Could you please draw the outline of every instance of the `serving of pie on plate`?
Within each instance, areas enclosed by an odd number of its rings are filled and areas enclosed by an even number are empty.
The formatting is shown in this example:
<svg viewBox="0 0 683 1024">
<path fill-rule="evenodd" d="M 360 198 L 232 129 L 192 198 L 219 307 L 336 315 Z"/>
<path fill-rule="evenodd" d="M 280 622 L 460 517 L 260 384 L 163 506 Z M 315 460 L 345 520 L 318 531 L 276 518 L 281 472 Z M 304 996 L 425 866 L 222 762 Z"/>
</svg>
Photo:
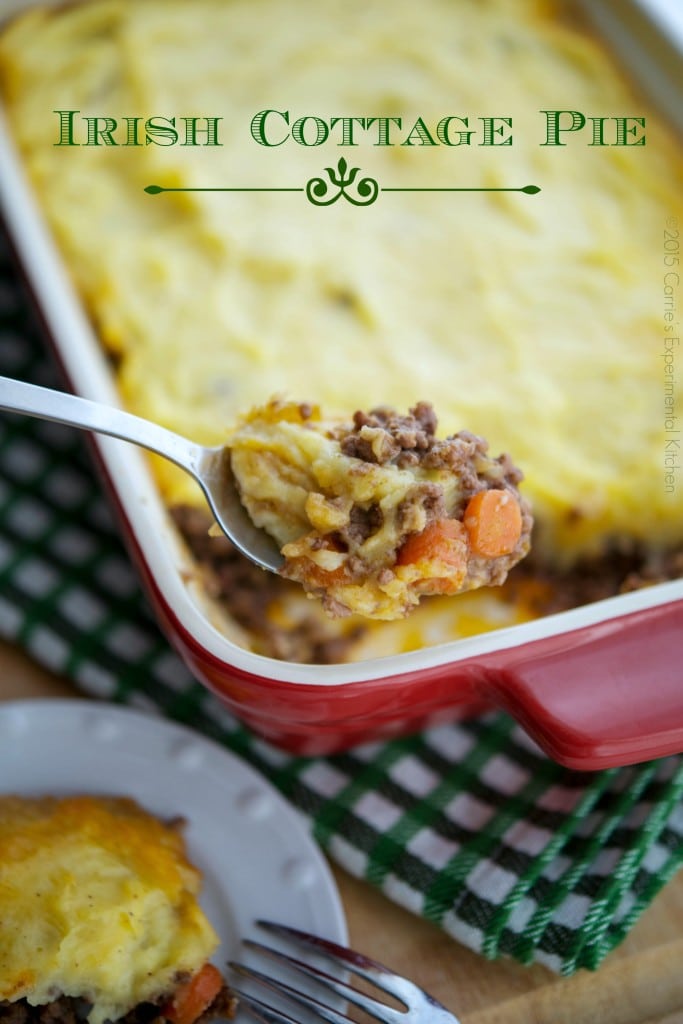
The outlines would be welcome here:
<svg viewBox="0 0 683 1024">
<path fill-rule="evenodd" d="M 347 935 L 341 903 L 330 869 L 297 814 L 265 778 L 231 752 L 194 731 L 157 717 L 103 702 L 70 698 L 3 702 L 0 708 L 0 1019 L 11 1023 L 86 1020 L 91 1024 L 123 1019 L 129 1024 L 149 1024 L 153 1020 L 189 1024 L 203 1012 L 231 1015 L 235 1003 L 220 979 L 244 938 L 255 936 L 255 920 L 269 917 L 345 944 Z"/>
<path fill-rule="evenodd" d="M 90 1024 L 120 1021 L 136 1024 L 152 1021 L 183 1024 L 235 1016 L 236 1001 L 218 969 L 208 961 L 218 945 L 218 937 L 197 901 L 201 881 L 199 872 L 187 859 L 180 822 L 162 822 L 130 798 L 86 795 L 69 797 L 0 795 L 0 1021 L 86 1021 Z"/>
</svg>

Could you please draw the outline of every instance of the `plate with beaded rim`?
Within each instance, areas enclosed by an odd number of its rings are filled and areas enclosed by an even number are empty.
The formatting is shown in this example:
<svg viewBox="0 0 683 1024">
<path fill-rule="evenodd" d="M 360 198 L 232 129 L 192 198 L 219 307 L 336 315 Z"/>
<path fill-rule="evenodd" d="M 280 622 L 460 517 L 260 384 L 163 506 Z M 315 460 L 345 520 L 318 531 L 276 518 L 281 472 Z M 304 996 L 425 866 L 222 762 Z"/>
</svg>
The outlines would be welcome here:
<svg viewBox="0 0 683 1024">
<path fill-rule="evenodd" d="M 219 936 L 220 945 L 212 959 L 223 972 L 227 961 L 239 957 L 242 938 L 258 938 L 257 919 L 275 920 L 345 945 L 348 934 L 341 902 L 329 865 L 307 831 L 300 816 L 266 779 L 228 750 L 188 728 L 152 714 L 101 702 L 75 699 L 40 699 L 0 703 L 0 792 L 28 796 L 80 794 L 128 795 L 161 819 L 183 817 L 189 858 L 203 874 L 202 906 Z"/>
</svg>

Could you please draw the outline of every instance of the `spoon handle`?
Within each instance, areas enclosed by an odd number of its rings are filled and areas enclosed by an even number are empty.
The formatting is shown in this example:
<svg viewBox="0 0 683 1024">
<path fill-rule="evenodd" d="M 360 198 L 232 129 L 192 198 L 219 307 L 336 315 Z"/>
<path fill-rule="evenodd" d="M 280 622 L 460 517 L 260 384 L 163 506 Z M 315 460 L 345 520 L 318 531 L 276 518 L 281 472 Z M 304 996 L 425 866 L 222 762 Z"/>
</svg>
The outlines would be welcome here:
<svg viewBox="0 0 683 1024">
<path fill-rule="evenodd" d="M 159 425 L 114 407 L 55 390 L 0 376 L 0 409 L 24 414 L 108 435 L 131 442 L 164 456 L 195 475 L 204 449 L 185 438 Z"/>
</svg>

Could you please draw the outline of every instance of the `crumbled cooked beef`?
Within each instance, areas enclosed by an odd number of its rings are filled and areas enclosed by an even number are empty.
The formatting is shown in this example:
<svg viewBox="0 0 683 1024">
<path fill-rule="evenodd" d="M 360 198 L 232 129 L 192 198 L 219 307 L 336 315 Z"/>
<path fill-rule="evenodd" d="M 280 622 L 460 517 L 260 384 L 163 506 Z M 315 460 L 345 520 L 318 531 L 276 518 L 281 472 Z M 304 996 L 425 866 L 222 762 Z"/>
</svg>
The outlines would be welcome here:
<svg viewBox="0 0 683 1024">
<path fill-rule="evenodd" d="M 436 484 L 427 482 L 416 485 L 397 507 L 398 525 L 402 533 L 417 532 L 430 522 L 443 517 L 446 513 L 444 497 L 442 488 Z"/>
<path fill-rule="evenodd" d="M 159 1006 L 154 1003 L 144 1002 L 139 1004 L 131 1010 L 115 1024 L 164 1024 L 166 1019 L 161 1015 Z"/>
<path fill-rule="evenodd" d="M 374 504 L 366 509 L 358 505 L 351 507 L 349 524 L 340 531 L 340 535 L 345 541 L 360 544 L 382 527 L 383 515 L 379 506 Z"/>
<path fill-rule="evenodd" d="M 366 630 L 361 623 L 339 635 L 322 617 L 313 613 L 303 616 L 294 624 L 288 627 L 276 624 L 275 617 L 269 613 L 277 604 L 300 592 L 297 585 L 274 574 L 265 572 L 253 564 L 238 551 L 225 536 L 208 535 L 212 520 L 204 509 L 180 504 L 172 509 L 172 517 L 198 565 L 206 591 L 254 638 L 254 645 L 258 652 L 280 660 L 318 664 L 328 664 L 343 661 L 349 650 Z"/>
<path fill-rule="evenodd" d="M 314 616 L 304 618 L 288 629 L 274 625 L 266 614 L 270 604 L 299 588 L 279 577 L 259 570 L 234 549 L 227 538 L 208 536 L 210 519 L 203 510 L 183 506 L 174 509 L 174 518 L 205 574 L 213 595 L 242 626 L 255 636 L 260 651 L 280 660 L 324 664 L 343 661 L 349 650 L 366 630 L 361 624 L 341 635 L 326 631 L 324 623 Z M 534 551 L 516 567 L 514 575 L 508 578 L 504 595 L 513 602 L 519 585 L 531 580 L 540 583 L 535 612 L 542 615 L 565 610 L 653 584 L 683 577 L 683 548 L 657 553 L 649 552 L 640 544 L 623 542 L 613 544 L 604 555 L 583 559 L 567 570 L 551 567 Z M 4 1024 L 47 1024 L 47 1019 L 28 1018 L 22 1004 L 16 1003 L 6 1010 L 0 1002 L 0 1021 Z M 514 476 L 503 462 L 506 480 Z M 58 1024 L 75 1024 L 63 1017 Z"/>
<path fill-rule="evenodd" d="M 315 537 L 311 542 L 311 550 L 315 551 L 335 549 L 340 547 L 337 543 L 334 543 L 337 539 L 327 535 Z"/>
<path fill-rule="evenodd" d="M 351 613 L 349 607 L 336 598 L 326 589 L 322 587 L 316 589 L 314 592 L 318 593 L 323 607 L 327 614 L 336 619 L 348 617 Z M 363 578 L 359 574 L 359 579 Z M 353 573 L 350 578 L 353 579 Z"/>
<path fill-rule="evenodd" d="M 425 402 L 418 402 L 406 416 L 388 407 L 379 407 L 368 413 L 361 411 L 354 412 L 352 427 L 346 427 L 336 434 L 343 454 L 370 463 L 382 465 L 393 463 L 402 469 L 419 465 L 425 469 L 446 469 L 458 475 L 464 500 L 483 488 L 476 464 L 487 456 L 488 444 L 485 439 L 464 429 L 444 439 L 436 439 L 437 418 L 432 406 Z M 503 454 L 494 461 L 500 466 L 499 477 L 490 481 L 488 486 L 516 488 L 523 478 L 523 473 L 513 464 L 509 454 Z"/>
<path fill-rule="evenodd" d="M 495 461 L 499 463 L 503 480 L 509 485 L 516 486 L 524 479 L 524 473 L 516 466 L 515 466 L 509 453 L 502 453 Z M 456 436 L 462 436 L 462 432 Z"/>
<path fill-rule="evenodd" d="M 379 407 L 368 412 L 358 411 L 353 415 L 353 428 L 345 432 L 340 438 L 341 452 L 346 455 L 382 465 L 394 461 L 400 462 L 401 456 L 408 454 L 414 456 L 429 450 L 434 441 L 437 419 L 430 403 L 421 402 L 411 409 L 409 415 L 401 415 L 389 407 Z"/>
<path fill-rule="evenodd" d="M 482 489 L 482 482 L 478 474 L 478 460 L 487 455 L 488 443 L 482 438 L 465 431 L 461 431 L 456 434 L 443 440 L 436 441 L 422 459 L 422 466 L 427 469 L 447 469 L 458 476 L 463 497 L 467 498 Z M 496 486 L 498 482 L 494 481 L 493 485 Z"/>
<path fill-rule="evenodd" d="M 534 611 L 540 615 L 555 613 L 659 583 L 683 577 L 683 548 L 655 552 L 647 550 L 643 544 L 625 539 L 612 543 L 603 554 L 584 558 L 565 570 L 550 566 L 536 553 L 532 552 L 525 561 L 519 565 L 507 588 L 508 596 L 514 601 L 517 582 L 523 586 L 525 581 L 532 580 L 539 584 Z"/>
<path fill-rule="evenodd" d="M 647 558 L 636 568 L 630 571 L 621 583 L 621 592 L 625 593 L 658 583 L 674 580 L 683 577 L 683 548 L 676 550 L 670 550 L 655 557 L 651 555 Z"/>
<path fill-rule="evenodd" d="M 198 563 L 211 569 L 205 580 L 206 589 L 210 596 L 220 601 L 229 598 L 230 611 L 238 623 L 248 630 L 258 631 L 264 620 L 267 607 L 278 594 L 279 578 L 270 579 L 268 574 L 259 569 L 240 554 L 225 535 L 211 536 L 209 532 L 212 520 L 203 509 L 184 505 L 173 508 L 171 515 Z"/>
<path fill-rule="evenodd" d="M 0 1001 L 0 1021 L 4 1024 L 82 1024 L 92 1005 L 82 998 L 61 996 L 49 1003 L 37 1006 L 30 1005 L 25 998 L 12 1002 Z M 158 1015 L 158 1008 L 154 1008 Z"/>
<path fill-rule="evenodd" d="M 446 509 L 443 487 L 417 475 L 415 485 L 398 507 L 396 521 L 399 540 L 424 529 L 429 523 L 449 516 L 461 520 L 469 501 L 482 490 L 507 490 L 513 493 L 521 512 L 521 533 L 516 547 L 503 557 L 470 556 L 463 587 L 502 584 L 509 570 L 526 554 L 533 518 L 528 504 L 516 489 L 524 476 L 506 453 L 492 459 L 486 440 L 464 429 L 444 439 L 436 438 L 437 418 L 431 405 L 421 401 L 403 416 L 387 406 L 354 413 L 352 425 L 331 427 L 329 435 L 338 441 L 343 454 L 356 460 L 349 468 L 350 475 L 372 475 L 373 465 L 416 466 L 423 470 L 447 470 L 459 479 L 456 507 Z M 302 593 L 292 580 L 303 582 L 333 617 L 345 617 L 349 611 L 314 575 L 290 573 L 290 579 L 261 571 L 244 558 L 224 536 L 209 535 L 210 517 L 203 509 L 184 506 L 173 509 L 174 518 L 199 566 L 207 590 L 252 637 L 254 651 L 283 660 L 322 664 L 343 661 L 368 627 L 351 619 L 341 633 L 319 615 L 302 613 L 300 601 L 295 615 L 282 614 Z M 657 582 L 683 576 L 683 549 L 658 556 L 635 545 L 614 545 L 602 557 L 584 560 L 568 570 L 550 566 L 535 552 L 518 566 L 503 593 L 510 602 L 520 600 L 538 616 L 575 607 Z M 385 525 L 383 511 L 377 503 L 368 506 L 352 505 L 348 522 L 324 536 L 309 538 L 310 552 L 329 547 L 347 556 L 344 561 L 345 584 L 365 580 L 369 567 L 355 552 Z M 379 586 L 389 585 L 396 576 L 389 567 L 376 578 Z M 309 415 L 309 406 L 300 406 L 301 416 Z M 327 497 L 330 506 L 342 500 Z"/>
<path fill-rule="evenodd" d="M 61 996 L 49 1003 L 35 1006 L 28 1003 L 26 999 L 21 999 L 14 1002 L 0 1001 L 0 1023 L 5 1024 L 83 1024 L 91 1007 L 85 1000 L 67 996 Z M 237 1008 L 237 1000 L 231 989 L 225 984 L 211 1004 L 197 1020 L 194 1024 L 205 1024 L 218 1018 L 233 1018 Z M 115 1024 L 165 1024 L 166 1019 L 160 1011 L 159 1005 L 143 1001 L 118 1020 Z"/>
<path fill-rule="evenodd" d="M 28 1010 L 27 1004 L 23 1003 L 10 1003 L 4 1000 L 0 1002 L 0 1019 L 6 1024 L 23 1024 L 27 1020 Z"/>
<path fill-rule="evenodd" d="M 268 638 L 268 651 L 271 657 L 286 661 L 315 664 L 330 664 L 343 662 L 348 655 L 349 650 L 366 632 L 365 626 L 354 623 L 353 628 L 341 634 L 323 630 L 319 620 L 310 616 L 288 630 L 273 627 Z"/>
</svg>

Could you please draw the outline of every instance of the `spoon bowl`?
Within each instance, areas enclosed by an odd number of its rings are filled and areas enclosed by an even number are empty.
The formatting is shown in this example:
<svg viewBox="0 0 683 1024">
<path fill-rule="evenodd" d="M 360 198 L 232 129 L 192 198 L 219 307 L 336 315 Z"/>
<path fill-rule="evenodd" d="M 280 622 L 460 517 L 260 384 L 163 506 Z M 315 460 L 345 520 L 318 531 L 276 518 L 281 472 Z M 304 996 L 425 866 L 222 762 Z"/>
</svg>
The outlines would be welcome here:
<svg viewBox="0 0 683 1024">
<path fill-rule="evenodd" d="M 199 485 L 218 525 L 239 551 L 263 569 L 277 573 L 284 561 L 274 539 L 254 524 L 241 502 L 232 469 L 229 449 L 225 446 L 209 447 L 200 445 L 148 420 L 117 408 L 59 391 L 0 376 L 0 409 L 23 414 L 111 436 L 135 444 L 166 458 L 191 475 Z"/>
</svg>

